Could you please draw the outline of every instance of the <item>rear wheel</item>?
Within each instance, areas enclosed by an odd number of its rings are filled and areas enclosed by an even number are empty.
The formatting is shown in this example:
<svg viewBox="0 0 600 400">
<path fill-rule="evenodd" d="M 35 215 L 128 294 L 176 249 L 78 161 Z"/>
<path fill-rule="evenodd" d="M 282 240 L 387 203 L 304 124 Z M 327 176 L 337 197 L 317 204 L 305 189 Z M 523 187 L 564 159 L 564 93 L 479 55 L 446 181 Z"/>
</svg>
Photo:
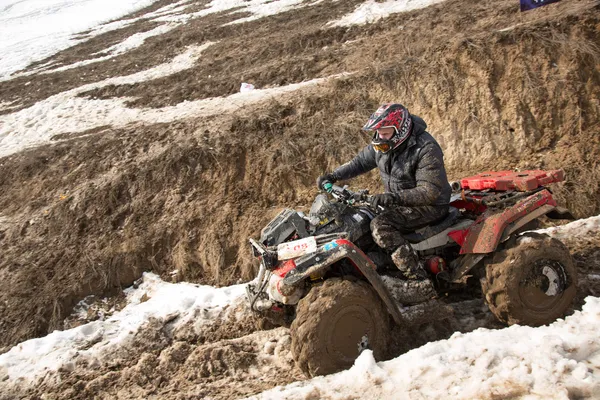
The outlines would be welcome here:
<svg viewBox="0 0 600 400">
<path fill-rule="evenodd" d="M 482 284 L 483 292 L 490 309 L 499 320 L 510 325 L 515 324 L 534 326 L 548 324 L 563 316 L 571 304 L 576 294 L 577 274 L 570 252 L 563 243 L 544 234 L 526 233 L 519 237 L 504 249 L 494 254 L 492 261 L 486 265 L 486 278 Z"/>
<path fill-rule="evenodd" d="M 389 315 L 382 302 L 371 286 L 364 282 L 330 278 L 321 285 L 312 288 L 306 297 L 299 301 L 296 311 L 296 317 L 291 326 L 292 353 L 298 367 L 308 376 L 325 375 L 349 368 L 363 349 L 368 348 L 372 350 L 376 359 L 383 359 L 389 342 L 390 328 Z"/>
</svg>

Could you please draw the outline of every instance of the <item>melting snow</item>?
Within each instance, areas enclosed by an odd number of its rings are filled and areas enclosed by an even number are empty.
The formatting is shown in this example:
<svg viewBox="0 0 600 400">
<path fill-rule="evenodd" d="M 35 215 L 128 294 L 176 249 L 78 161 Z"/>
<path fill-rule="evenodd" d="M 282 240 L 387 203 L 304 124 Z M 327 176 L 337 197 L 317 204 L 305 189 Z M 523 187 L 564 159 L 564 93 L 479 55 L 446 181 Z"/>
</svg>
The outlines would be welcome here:
<svg viewBox="0 0 600 400">
<path fill-rule="evenodd" d="M 213 0 L 203 9 L 194 13 L 182 14 L 190 4 L 190 0 L 183 0 L 166 6 L 140 17 L 113 22 L 100 26 L 77 38 L 68 36 L 102 21 L 151 4 L 154 0 L 120 2 L 118 7 L 111 7 L 114 0 L 108 3 L 95 0 L 52 0 L 42 5 L 32 1 L 11 1 L 3 2 L 0 30 L 3 40 L 3 56 L 0 62 L 0 81 L 20 76 L 61 71 L 106 60 L 140 46 L 149 37 L 163 34 L 191 19 L 229 10 L 252 13 L 252 16 L 235 21 L 239 23 L 271 15 L 301 6 L 302 0 L 285 0 L 274 2 L 267 0 Z M 100 126 L 122 127 L 133 122 L 167 122 L 192 116 L 211 115 L 216 112 L 233 111 L 246 104 L 263 100 L 271 96 L 293 91 L 303 86 L 319 83 L 323 78 L 282 87 L 259 90 L 227 97 L 180 103 L 175 106 L 158 109 L 132 109 L 125 106 L 128 98 L 101 100 L 78 97 L 80 93 L 105 86 L 139 82 L 172 74 L 190 67 L 203 49 L 210 44 L 198 47 L 194 47 L 170 62 L 136 74 L 111 79 L 87 85 L 54 95 L 26 109 L 0 117 L 0 157 L 9 155 L 28 147 L 47 142 L 56 134 L 80 132 Z M 143 18 L 170 22 L 148 31 L 135 34 L 121 42 L 99 53 L 99 57 L 52 69 L 53 62 L 48 62 L 31 71 L 10 76 L 15 70 L 23 68 L 29 63 L 96 35 L 128 25 Z M 9 111 L 19 105 L 2 103 L 0 108 Z M 21 30 L 20 25 L 28 25 L 27 32 Z M 320 2 L 316 1 L 304 4 L 310 6 Z M 68 23 L 57 23 L 64 18 Z M 27 45 L 27 40 L 36 45 Z M 9 36 L 13 41 L 3 39 Z"/>
<path fill-rule="evenodd" d="M 14 153 L 26 147 L 49 141 L 56 134 L 67 132 L 79 132 L 96 127 L 105 125 L 122 126 L 135 121 L 161 121 L 165 115 L 169 115 L 175 119 L 171 114 L 164 114 L 165 109 L 152 109 L 144 110 L 127 108 L 124 104 L 127 99 L 92 100 L 76 96 L 80 93 L 110 85 L 130 84 L 163 77 L 190 68 L 203 50 L 214 43 L 210 42 L 200 46 L 190 47 L 182 54 L 174 58 L 171 62 L 159 65 L 153 68 L 127 76 L 111 78 L 57 94 L 37 103 L 30 107 L 11 114 L 0 116 L 0 157 Z"/>
<path fill-rule="evenodd" d="M 304 0 L 278 0 L 280 1 L 267 2 L 259 1 L 261 2 L 253 1 L 252 2 L 236 12 L 247 12 L 252 14 L 251 16 L 239 19 L 224 25 L 243 23 L 259 19 L 270 15 L 274 15 L 286 11 L 306 6 L 317 4 L 319 2 L 314 2 L 307 5 Z"/>
<path fill-rule="evenodd" d="M 591 233 L 596 233 L 600 232 L 600 215 L 571 222 L 565 225 L 554 227 L 538 230 L 535 232 L 548 234 L 560 240 L 576 237 L 582 237 L 587 236 Z"/>
<path fill-rule="evenodd" d="M 373 23 L 394 13 L 400 13 L 422 8 L 445 1 L 443 0 L 391 0 L 383 1 L 369 0 L 357 7 L 353 12 L 346 15 L 336 21 L 329 22 L 328 25 L 333 26 L 342 26 L 361 25 L 369 23 Z"/>
<path fill-rule="evenodd" d="M 352 369 L 336 374 L 269 390 L 257 397 L 262 398 L 383 398 L 451 398 L 456 399 L 513 397 L 566 399 L 574 397 L 600 398 L 600 298 L 588 297 L 582 311 L 548 326 L 537 328 L 515 326 L 495 331 L 480 329 L 467 334 L 454 334 L 450 339 L 431 343 L 388 362 L 376 363 L 370 351 L 364 351 Z M 249 16 L 232 22 L 241 23 L 298 7 L 319 4 L 322 0 L 304 2 L 297 0 L 215 0 L 196 13 L 184 14 L 190 0 L 179 1 L 141 17 L 113 22 L 95 28 L 85 35 L 71 36 L 97 24 L 152 4 L 156 0 L 52 0 L 38 1 L 4 0 L 0 2 L 0 80 L 31 63 L 93 36 L 129 25 L 143 18 L 170 23 L 147 32 L 137 34 L 104 51 L 106 55 L 82 63 L 96 62 L 139 46 L 148 37 L 160 34 L 191 19 L 229 10 L 253 13 Z M 206 323 L 224 308 L 244 295 L 244 285 L 218 288 L 183 283 L 170 284 L 147 272 L 139 288 L 127 290 L 129 305 L 104 321 L 97 321 L 66 331 L 56 331 L 43 338 L 23 342 L 0 356 L 0 380 L 34 379 L 71 361 L 76 355 L 98 357 L 129 339 L 152 317 L 165 320 L 177 315 L 172 324 L 182 326 L 194 318 L 197 324 Z M 244 104 L 322 81 L 316 80 L 279 88 L 256 90 L 227 97 L 180 103 L 176 106 L 150 110 L 129 109 L 123 104 L 127 99 L 93 100 L 76 97 L 79 93 L 104 86 L 140 82 L 165 76 L 190 67 L 209 44 L 190 48 L 171 62 L 129 76 L 113 78 L 58 94 L 18 112 L 0 117 L 0 158 L 23 148 L 50 140 L 53 135 L 67 131 L 76 132 L 104 125 L 123 126 L 132 122 L 163 122 L 221 111 L 232 111 Z M 444 0 L 403 0 L 378 2 L 369 0 L 341 19 L 329 24 L 339 26 L 372 23 L 390 14 L 426 7 Z M 560 238 L 600 231 L 600 216 L 562 226 L 539 231 Z M 0 103 L 0 109 L 11 109 L 19 104 Z"/>
<path fill-rule="evenodd" d="M 10 75 L 26 67 L 31 63 L 52 55 L 59 51 L 84 41 L 94 36 L 125 27 L 143 19 L 168 23 L 147 32 L 141 32 L 106 50 L 110 54 L 95 59 L 83 61 L 47 72 L 55 72 L 109 59 L 141 45 L 146 38 L 162 34 L 192 19 L 203 17 L 211 14 L 233 10 L 233 13 L 245 12 L 253 14 L 232 23 L 243 23 L 297 8 L 317 4 L 321 1 L 306 3 L 302 0 L 214 0 L 203 9 L 193 13 L 185 13 L 185 9 L 193 2 L 184 0 L 171 4 L 139 17 L 99 24 L 112 18 L 116 18 L 152 4 L 155 0 L 47 0 L 45 2 L 6 0 L 0 3 L 0 53 L 4 54 L 0 60 L 0 81 L 28 75 L 49 68 L 53 65 L 47 63 L 32 71 L 25 73 Z M 77 34 L 87 29 L 91 31 L 85 34 Z"/>
<path fill-rule="evenodd" d="M 245 105 L 262 101 L 268 98 L 297 90 L 302 87 L 325 82 L 328 78 L 315 79 L 285 86 L 239 93 L 229 96 L 182 102 L 174 106 L 140 109 L 127 107 L 125 103 L 130 98 L 118 98 L 103 100 L 78 97 L 79 93 L 112 84 L 116 85 L 139 82 L 175 73 L 190 66 L 199 53 L 210 44 L 206 44 L 198 48 L 193 48 L 171 62 L 139 73 L 124 77 L 111 78 L 101 82 L 87 85 L 52 96 L 26 109 L 0 117 L 0 157 L 9 155 L 28 147 L 50 141 L 53 136 L 66 132 L 81 132 L 101 126 L 123 127 L 134 122 L 150 123 L 163 123 L 193 117 L 214 115 L 215 113 L 232 112 Z"/>
<path fill-rule="evenodd" d="M 468 334 L 455 333 L 450 339 L 430 343 L 387 362 L 376 363 L 370 350 L 364 351 L 351 369 L 331 375 L 272 389 L 255 397 L 259 399 L 311 399 L 315 398 L 344 399 L 359 397 L 363 399 L 395 398 L 400 399 L 482 399 L 505 398 L 543 399 L 600 398 L 600 339 L 597 333 L 600 329 L 600 298 L 588 297 L 582 311 L 550 325 L 537 328 L 514 326 L 499 330 L 479 329 Z"/>
<path fill-rule="evenodd" d="M 107 55 L 91 59 L 78 62 L 68 65 L 49 70 L 44 70 L 44 68 L 36 69 L 20 75 L 30 75 L 41 72 L 47 74 L 71 69 L 86 65 L 103 61 L 110 59 L 141 46 L 148 38 L 166 33 L 177 26 L 172 24 L 171 25 L 165 24 L 148 31 L 134 34 L 123 41 L 95 54 L 107 54 Z"/>
<path fill-rule="evenodd" d="M 0 55 L 0 76 L 5 76 L 25 67 L 32 62 L 42 59 L 79 42 L 70 36 L 100 23 L 134 11 L 150 5 L 157 0 L 49 0 L 39 1 L 5 0 L 0 3 Z"/>
<path fill-rule="evenodd" d="M 7 353 L 0 355 L 0 382 L 4 380 L 35 379 L 51 371 L 55 371 L 76 357 L 100 358 L 105 353 L 129 339 L 151 318 L 167 320 L 177 317 L 173 322 L 173 329 L 187 324 L 193 319 L 195 327 L 211 320 L 228 305 L 245 294 L 245 285 L 238 285 L 222 288 L 217 288 L 186 283 L 173 284 L 161 281 L 159 277 L 151 273 L 145 273 L 142 282 L 137 289 L 129 288 L 126 292 L 129 304 L 123 309 L 104 321 L 96 321 L 65 331 L 55 331 L 43 338 L 28 340 L 14 347 Z"/>
</svg>

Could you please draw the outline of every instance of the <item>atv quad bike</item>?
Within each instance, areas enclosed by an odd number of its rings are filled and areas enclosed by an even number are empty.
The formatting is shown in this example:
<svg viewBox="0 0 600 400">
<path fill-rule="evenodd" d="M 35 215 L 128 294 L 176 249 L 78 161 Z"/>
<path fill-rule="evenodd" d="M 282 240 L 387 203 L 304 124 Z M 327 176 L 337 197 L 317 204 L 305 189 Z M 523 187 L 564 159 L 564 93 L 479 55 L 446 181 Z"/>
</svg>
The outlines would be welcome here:
<svg viewBox="0 0 600 400">
<path fill-rule="evenodd" d="M 347 188 L 326 183 L 328 192 L 317 195 L 308 215 L 286 208 L 262 230 L 260 241 L 250 240 L 254 253 L 261 261 L 257 279 L 246 287 L 250 309 L 277 325 L 290 325 L 293 355 L 298 366 L 309 376 L 328 374 L 350 367 L 363 348 L 370 348 L 377 359 L 385 358 L 390 338 L 391 322 L 403 327 L 416 326 L 427 319 L 444 319 L 452 315 L 448 303 L 455 293 L 472 298 L 483 296 L 493 314 L 503 323 L 537 326 L 550 323 L 565 314 L 576 294 L 577 276 L 571 255 L 563 243 L 546 235 L 528 231 L 536 228 L 539 217 L 573 219 L 569 212 L 558 207 L 546 185 L 564 180 L 563 171 L 486 172 L 454 183 L 450 211 L 444 220 L 432 226 L 426 226 L 404 235 L 424 263 L 437 293 L 417 304 L 408 304 L 402 294 L 404 281 L 394 276 L 396 269 L 388 255 L 373 242 L 369 224 L 379 211 L 369 206 L 369 194 L 365 191 L 352 192 Z"/>
</svg>

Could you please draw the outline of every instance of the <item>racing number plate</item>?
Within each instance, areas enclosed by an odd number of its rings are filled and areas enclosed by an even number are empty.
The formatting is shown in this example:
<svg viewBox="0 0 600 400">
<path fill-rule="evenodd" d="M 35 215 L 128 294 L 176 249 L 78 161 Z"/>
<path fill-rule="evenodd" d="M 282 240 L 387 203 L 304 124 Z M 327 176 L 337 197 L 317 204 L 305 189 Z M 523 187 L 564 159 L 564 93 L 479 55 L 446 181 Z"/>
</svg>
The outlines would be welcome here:
<svg viewBox="0 0 600 400">
<path fill-rule="evenodd" d="M 315 238 L 311 236 L 306 238 L 294 241 L 279 244 L 277 247 L 278 260 L 285 260 L 299 257 L 306 254 L 313 253 L 317 251 L 317 244 Z"/>
</svg>

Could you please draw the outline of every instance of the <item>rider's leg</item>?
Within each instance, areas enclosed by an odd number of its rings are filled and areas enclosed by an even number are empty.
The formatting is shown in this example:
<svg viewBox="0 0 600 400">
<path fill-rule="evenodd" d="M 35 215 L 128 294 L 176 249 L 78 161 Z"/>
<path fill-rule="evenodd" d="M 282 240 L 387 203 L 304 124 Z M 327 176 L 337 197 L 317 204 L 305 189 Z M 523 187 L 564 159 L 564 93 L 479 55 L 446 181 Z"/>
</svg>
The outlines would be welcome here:
<svg viewBox="0 0 600 400">
<path fill-rule="evenodd" d="M 423 264 L 419 259 L 418 255 L 404 238 L 402 233 L 424 225 L 423 221 L 434 221 L 440 218 L 434 213 L 429 213 L 421 208 L 398 207 L 392 212 L 388 211 L 381 214 L 371 222 L 372 235 L 375 242 L 382 248 L 391 253 L 392 260 L 402 276 L 402 281 L 394 280 L 386 283 L 395 298 L 403 304 L 410 304 L 419 303 L 435 297 L 436 293 L 431 282 L 428 277 Z"/>
<path fill-rule="evenodd" d="M 400 206 L 385 211 L 378 215 L 371 223 L 371 229 L 373 238 L 376 243 L 390 254 L 394 263 L 402 273 L 405 279 L 418 280 L 427 279 L 427 275 L 416 253 L 408 242 L 404 238 L 402 233 L 412 231 L 417 228 L 422 227 L 441 218 L 447 210 L 429 206 L 419 207 L 406 207 Z"/>
</svg>

